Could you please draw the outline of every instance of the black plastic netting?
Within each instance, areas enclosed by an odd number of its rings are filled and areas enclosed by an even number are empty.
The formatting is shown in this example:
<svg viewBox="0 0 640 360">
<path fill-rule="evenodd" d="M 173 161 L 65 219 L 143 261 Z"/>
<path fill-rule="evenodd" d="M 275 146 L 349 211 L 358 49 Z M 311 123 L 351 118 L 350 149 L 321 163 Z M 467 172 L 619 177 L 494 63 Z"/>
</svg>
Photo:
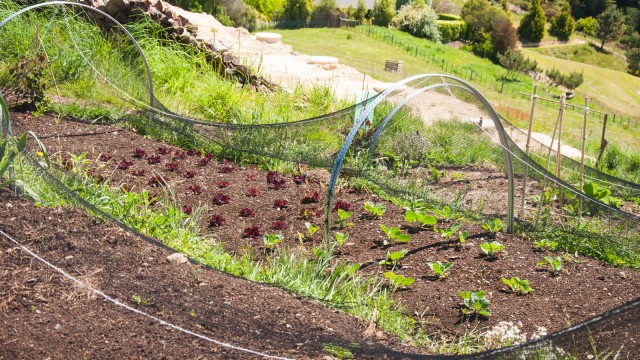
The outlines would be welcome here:
<svg viewBox="0 0 640 360">
<path fill-rule="evenodd" d="M 136 40 L 129 30 L 148 34 L 153 27 L 124 27 L 107 15 L 88 6 L 62 2 L 42 3 L 20 10 L 11 1 L 0 4 L 0 85 L 2 102 L 17 111 L 32 111 L 56 114 L 61 120 L 89 118 L 107 122 L 120 121 L 140 131 L 184 146 L 214 149 L 282 160 L 331 170 L 325 218 L 328 242 L 334 191 L 340 175 L 413 203 L 453 204 L 460 211 L 503 218 L 509 232 L 522 231 L 553 239 L 558 249 L 572 249 L 611 263 L 636 267 L 639 263 L 640 219 L 623 206 L 623 196 L 638 196 L 640 185 L 619 179 L 587 167 L 584 174 L 584 183 L 589 183 L 590 197 L 577 189 L 579 163 L 562 155 L 560 167 L 561 177 L 557 175 L 554 151 L 536 143 L 530 157 L 522 149 L 522 132 L 500 117 L 482 95 L 466 82 L 446 75 L 421 75 L 406 79 L 363 103 L 337 111 L 299 121 L 277 116 L 262 119 L 259 112 L 226 107 L 228 117 L 221 118 L 211 112 L 208 105 L 180 100 L 182 86 L 179 72 L 172 74 L 172 62 L 157 61 L 159 42 L 147 37 Z M 636 300 L 576 326 L 518 346 L 461 357 L 545 359 L 554 358 L 584 358 L 595 353 L 631 359 L 639 357 L 637 339 L 640 303 Z M 439 167 L 457 171 L 485 167 L 505 180 L 503 188 L 497 189 L 482 204 L 464 201 L 464 192 L 453 191 L 439 183 Z M 124 218 L 104 212 L 60 181 L 61 176 L 74 177 L 58 165 L 46 166 L 33 149 L 22 157 L 22 166 L 29 166 L 51 189 L 95 215 L 159 245 L 154 239 L 144 236 L 127 226 Z M 366 346 L 358 349 L 357 354 L 364 356 L 399 358 L 439 358 L 444 356 L 419 356 Z M 3 137 L 11 135 L 9 114 L 3 103 Z M 198 66 L 212 66 L 204 56 Z M 154 84 L 152 73 L 164 80 Z M 483 179 L 471 178 L 470 183 Z"/>
</svg>

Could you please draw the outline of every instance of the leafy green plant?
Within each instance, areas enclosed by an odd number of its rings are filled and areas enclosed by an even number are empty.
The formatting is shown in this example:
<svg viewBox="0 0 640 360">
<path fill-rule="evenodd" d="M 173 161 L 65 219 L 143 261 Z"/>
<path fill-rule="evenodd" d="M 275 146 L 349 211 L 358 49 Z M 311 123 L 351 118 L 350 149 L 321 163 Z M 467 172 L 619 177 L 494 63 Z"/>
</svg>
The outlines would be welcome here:
<svg viewBox="0 0 640 360">
<path fill-rule="evenodd" d="M 399 265 L 401 260 L 405 257 L 407 251 L 403 250 L 402 251 L 398 251 L 390 253 L 387 254 L 386 258 L 380 261 L 379 264 L 383 266 L 390 267 L 393 269 Z"/>
<path fill-rule="evenodd" d="M 489 310 L 490 302 L 486 297 L 486 293 L 483 291 L 458 291 L 459 295 L 463 300 L 464 308 L 460 309 L 463 315 L 479 315 L 489 317 L 492 315 L 490 309 Z"/>
<path fill-rule="evenodd" d="M 502 278 L 502 282 L 510 288 L 515 294 L 520 295 L 524 295 L 530 293 L 534 291 L 530 286 L 530 284 L 528 280 L 521 279 L 517 277 L 511 277 L 510 279 Z"/>
<path fill-rule="evenodd" d="M 538 241 L 534 241 L 533 243 L 536 249 L 542 250 L 543 249 L 555 250 L 558 245 L 558 242 L 553 241 L 546 239 L 542 239 Z"/>
<path fill-rule="evenodd" d="M 374 204 L 373 202 L 365 202 L 364 206 L 364 210 L 365 210 L 370 213 L 373 217 L 377 219 L 381 217 L 385 212 L 386 208 L 383 203 Z"/>
<path fill-rule="evenodd" d="M 445 229 L 438 229 L 438 231 L 441 235 L 443 238 L 447 239 L 451 237 L 461 228 L 461 224 L 455 224 L 450 227 Z"/>
<path fill-rule="evenodd" d="M 352 212 L 343 210 L 344 209 L 338 209 L 337 211 L 338 215 L 338 219 L 334 223 L 339 227 L 337 228 L 342 229 L 348 226 L 353 226 L 353 223 L 348 223 L 347 220 L 352 216 Z"/>
<path fill-rule="evenodd" d="M 451 209 L 449 206 L 445 206 L 441 209 L 443 210 L 437 209 L 432 209 L 431 211 L 441 220 L 445 222 L 448 222 L 454 218 L 455 214 Z"/>
<path fill-rule="evenodd" d="M 505 247 L 501 243 L 496 241 L 491 241 L 493 242 L 487 242 L 480 244 L 481 251 L 486 255 L 490 257 L 494 257 L 496 253 L 504 249 Z"/>
<path fill-rule="evenodd" d="M 483 220 L 481 227 L 485 230 L 489 231 L 490 233 L 495 234 L 503 230 L 505 227 L 501 220 L 499 219 L 494 219 L 492 220 Z"/>
<path fill-rule="evenodd" d="M 432 262 L 426 263 L 433 272 L 438 279 L 443 279 L 447 277 L 454 263 L 452 262 L 443 263 L 439 261 L 435 261 L 437 262 Z"/>
<path fill-rule="evenodd" d="M 132 299 L 136 304 L 146 306 L 150 305 L 151 303 L 152 298 L 143 299 L 140 295 L 134 295 L 133 294 Z"/>
<path fill-rule="evenodd" d="M 303 233 L 299 232 L 298 233 L 298 237 L 301 242 L 307 240 L 305 241 L 311 240 L 313 236 L 319 229 L 319 227 L 314 226 L 310 223 L 309 222 L 305 222 L 305 228 L 306 226 L 308 236 Z"/>
<path fill-rule="evenodd" d="M 607 205 L 618 208 L 622 205 L 622 200 L 611 196 L 611 190 L 604 188 L 598 188 L 598 185 L 592 182 L 586 182 L 583 186 L 583 190 L 586 195 Z M 598 212 L 598 205 L 587 201 L 587 207 L 592 214 Z"/>
<path fill-rule="evenodd" d="M 557 192 L 554 188 L 550 187 L 547 187 L 543 193 L 541 194 L 534 195 L 532 198 L 533 202 L 538 205 L 542 202 L 542 205 L 547 205 L 551 203 L 556 200 L 557 196 Z"/>
<path fill-rule="evenodd" d="M 554 257 L 550 256 L 545 256 L 543 260 L 539 262 L 538 263 L 539 266 L 543 266 L 547 265 L 551 268 L 552 274 L 553 276 L 557 276 L 558 273 L 562 270 L 564 266 L 563 264 L 563 260 L 561 256 Z"/>
<path fill-rule="evenodd" d="M 402 233 L 401 229 L 397 227 L 388 228 L 384 224 L 380 224 L 380 227 L 386 235 L 387 239 L 383 240 L 383 246 L 387 246 L 393 244 L 394 242 L 401 243 L 408 243 L 411 239 L 410 235 Z"/>
<path fill-rule="evenodd" d="M 3 177 L 5 172 L 10 168 L 13 163 L 16 156 L 20 152 L 26 147 L 27 138 L 27 134 L 25 132 L 18 140 L 14 148 L 11 141 L 7 139 L 0 141 L 0 188 L 4 187 L 8 182 L 3 182 Z"/>
<path fill-rule="evenodd" d="M 467 230 L 464 230 L 459 232 L 459 239 L 460 243 L 463 243 L 468 239 L 469 233 Z"/>
<path fill-rule="evenodd" d="M 404 220 L 410 223 L 419 222 L 422 227 L 426 227 L 430 225 L 434 225 L 437 223 L 437 219 L 433 216 L 424 213 L 420 211 L 415 211 L 407 210 L 404 216 Z"/>
<path fill-rule="evenodd" d="M 272 250 L 277 245 L 281 242 L 283 241 L 283 236 L 278 234 L 266 234 L 263 236 L 263 240 L 265 248 L 265 249 Z"/>
<path fill-rule="evenodd" d="M 343 246 L 345 244 L 349 237 L 349 234 L 347 233 L 343 233 L 337 232 L 336 231 L 335 236 L 336 245 L 339 247 Z"/>
<path fill-rule="evenodd" d="M 395 292 L 399 289 L 405 288 L 414 283 L 416 281 L 410 277 L 406 277 L 402 275 L 396 274 L 392 271 L 384 272 L 384 275 L 389 281 L 392 287 L 391 292 Z"/>
</svg>

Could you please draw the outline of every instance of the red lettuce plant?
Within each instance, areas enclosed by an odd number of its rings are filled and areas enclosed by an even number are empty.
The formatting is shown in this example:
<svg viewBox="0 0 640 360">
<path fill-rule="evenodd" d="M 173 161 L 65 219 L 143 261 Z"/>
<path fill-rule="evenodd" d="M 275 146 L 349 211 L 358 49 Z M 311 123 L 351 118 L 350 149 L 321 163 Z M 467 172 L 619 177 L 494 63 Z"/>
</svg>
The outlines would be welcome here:
<svg viewBox="0 0 640 360">
<path fill-rule="evenodd" d="M 288 201 L 285 199 L 278 199 L 274 201 L 274 208 L 279 209 L 287 208 L 288 206 Z"/>
<path fill-rule="evenodd" d="M 240 211 L 240 216 L 243 217 L 255 217 L 256 215 L 255 211 L 250 208 L 242 208 Z"/>
<path fill-rule="evenodd" d="M 186 204 L 184 206 L 183 204 L 182 210 L 185 214 L 190 215 L 192 214 L 192 207 Z"/>
<path fill-rule="evenodd" d="M 177 150 L 174 153 L 174 159 L 182 159 L 186 158 L 186 156 L 185 152 Z"/>
<path fill-rule="evenodd" d="M 212 202 L 216 205 L 221 205 L 228 204 L 230 201 L 230 197 L 227 195 L 220 193 L 218 193 L 212 198 Z"/>
<path fill-rule="evenodd" d="M 195 177 L 198 174 L 196 170 L 189 170 L 185 172 L 185 177 L 190 179 Z"/>
<path fill-rule="evenodd" d="M 102 153 L 101 155 L 100 153 L 99 160 L 102 162 L 107 162 L 113 158 L 112 156 L 108 154 Z"/>
<path fill-rule="evenodd" d="M 230 164 L 223 164 L 218 167 L 218 172 L 221 173 L 230 173 L 234 172 L 235 168 Z"/>
<path fill-rule="evenodd" d="M 132 162 L 125 160 L 121 160 L 117 167 L 120 170 L 128 170 L 133 164 Z"/>
<path fill-rule="evenodd" d="M 153 205 L 154 204 L 159 200 L 159 196 L 157 192 L 148 192 L 148 199 L 149 205 Z"/>
<path fill-rule="evenodd" d="M 145 157 L 146 154 L 144 150 L 138 147 L 136 147 L 133 152 L 132 155 L 132 157 L 141 159 Z"/>
<path fill-rule="evenodd" d="M 254 181 L 256 180 L 256 176 L 258 175 L 254 174 L 246 174 L 245 177 L 246 181 Z"/>
<path fill-rule="evenodd" d="M 168 148 L 163 146 L 157 148 L 157 153 L 161 155 L 166 155 L 170 153 L 172 151 Z"/>
<path fill-rule="evenodd" d="M 151 155 L 153 156 L 149 156 L 147 159 L 148 164 L 157 164 L 161 162 L 161 157 L 158 155 Z"/>
<path fill-rule="evenodd" d="M 287 225 L 284 221 L 278 220 L 274 221 L 273 220 L 271 228 L 274 230 L 285 230 L 289 227 Z"/>
<path fill-rule="evenodd" d="M 260 191 L 256 188 L 254 187 L 250 187 L 252 188 L 248 188 L 245 193 L 247 197 L 248 196 L 251 197 L 255 197 L 259 195 L 260 195 Z"/>
<path fill-rule="evenodd" d="M 186 155 L 191 156 L 195 156 L 196 154 L 196 150 L 194 149 L 190 149 L 186 151 Z"/>
<path fill-rule="evenodd" d="M 269 171 L 267 175 L 267 182 L 271 188 L 276 189 L 280 189 L 285 187 L 286 181 L 282 176 L 280 176 L 277 172 Z"/>
<path fill-rule="evenodd" d="M 205 158 L 210 159 L 208 160 L 212 160 L 214 156 L 213 155 L 212 153 L 205 153 Z"/>
<path fill-rule="evenodd" d="M 344 211 L 351 211 L 352 207 L 350 203 L 346 202 L 347 201 L 338 200 L 335 204 L 333 208 L 333 211 L 338 211 L 338 209 L 342 209 Z"/>
<path fill-rule="evenodd" d="M 220 227 L 224 225 L 226 221 L 224 217 L 222 215 L 216 214 L 214 214 L 210 217 L 209 222 L 209 227 Z"/>
<path fill-rule="evenodd" d="M 217 184 L 217 186 L 220 188 L 225 188 L 231 185 L 230 184 L 230 183 L 226 181 L 222 181 Z"/>
<path fill-rule="evenodd" d="M 305 182 L 306 180 L 306 175 L 302 174 L 298 175 L 294 175 L 293 178 L 293 182 L 298 185 L 299 185 Z"/>
<path fill-rule="evenodd" d="M 149 185 L 154 187 L 165 186 L 167 185 L 169 180 L 167 177 L 160 175 L 154 175 L 149 179 L 148 184 Z"/>
<path fill-rule="evenodd" d="M 133 170 L 132 173 L 131 171 L 132 175 L 137 176 L 144 176 L 145 174 L 145 170 L 141 169 L 139 170 Z"/>
<path fill-rule="evenodd" d="M 320 200 L 320 196 L 318 192 L 316 191 L 307 191 L 309 192 L 305 192 L 302 196 L 302 201 L 301 199 L 302 204 L 318 203 Z"/>
<path fill-rule="evenodd" d="M 203 167 L 207 165 L 211 161 L 207 158 L 201 158 L 197 161 L 197 165 Z"/>
<path fill-rule="evenodd" d="M 261 238 L 263 234 L 260 230 L 259 227 L 254 225 L 255 226 L 250 226 L 244 229 L 243 234 L 242 233 L 243 238 L 253 239 L 257 239 Z"/>
<path fill-rule="evenodd" d="M 167 170 L 171 172 L 174 172 L 178 170 L 179 166 L 177 163 L 168 163 L 165 165 Z"/>
<path fill-rule="evenodd" d="M 198 195 L 204 192 L 204 188 L 202 186 L 193 184 L 195 185 L 190 185 L 188 188 L 189 191 L 197 195 Z"/>
</svg>

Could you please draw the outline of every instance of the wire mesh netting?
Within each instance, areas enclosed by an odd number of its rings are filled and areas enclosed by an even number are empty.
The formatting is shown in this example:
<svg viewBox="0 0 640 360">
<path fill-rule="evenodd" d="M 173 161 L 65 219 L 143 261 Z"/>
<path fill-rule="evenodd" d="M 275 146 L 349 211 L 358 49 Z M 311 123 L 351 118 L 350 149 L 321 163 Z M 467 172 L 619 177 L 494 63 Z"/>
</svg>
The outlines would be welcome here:
<svg viewBox="0 0 640 360">
<path fill-rule="evenodd" d="M 123 122 L 142 131 L 190 148 L 207 148 L 277 159 L 331 170 L 325 216 L 327 243 L 332 241 L 329 230 L 335 189 L 340 176 L 365 183 L 377 190 L 408 201 L 437 204 L 455 204 L 458 211 L 503 217 L 510 233 L 516 231 L 552 240 L 556 249 L 576 251 L 614 264 L 636 267 L 640 264 L 638 253 L 640 220 L 626 204 L 625 199 L 638 196 L 640 185 L 605 174 L 589 167 L 585 169 L 584 192 L 576 186 L 580 163 L 563 155 L 559 164 L 553 151 L 539 142 L 528 155 L 522 149 L 523 132 L 498 115 L 483 95 L 463 80 L 443 75 L 419 75 L 404 80 L 360 104 L 326 114 L 295 121 L 283 115 L 261 116 L 260 111 L 243 112 L 228 105 L 226 118 L 211 111 L 211 104 L 176 100 L 185 89 L 178 75 L 160 86 L 152 81 L 153 77 L 171 74 L 172 62 L 147 61 L 160 43 L 143 36 L 138 42 L 131 32 L 156 35 L 154 26 L 123 26 L 109 16 L 86 5 L 61 2 L 39 4 L 20 10 L 10 3 L 0 4 L 0 47 L 0 84 L 2 99 L 3 144 L 12 144 L 9 110 L 53 113 L 61 119 L 99 119 L 104 122 Z M 636 300 L 571 328 L 522 345 L 473 355 L 474 358 L 581 358 L 594 353 L 629 358 L 639 357 L 637 339 L 640 303 Z M 40 149 L 34 145 L 20 156 L 21 166 L 30 168 L 55 191 L 93 214 L 155 243 L 161 244 L 126 225 L 125 214 L 110 214 L 103 211 L 59 180 L 75 177 L 60 164 L 47 165 L 37 153 Z M 461 195 L 437 182 L 443 165 L 462 172 L 466 167 L 488 167 L 507 181 L 481 210 L 477 204 L 461 201 Z M 412 358 L 417 356 L 375 347 L 360 348 L 361 355 Z M 200 66 L 213 66 L 202 56 Z M 19 180 L 21 174 L 10 174 Z"/>
</svg>

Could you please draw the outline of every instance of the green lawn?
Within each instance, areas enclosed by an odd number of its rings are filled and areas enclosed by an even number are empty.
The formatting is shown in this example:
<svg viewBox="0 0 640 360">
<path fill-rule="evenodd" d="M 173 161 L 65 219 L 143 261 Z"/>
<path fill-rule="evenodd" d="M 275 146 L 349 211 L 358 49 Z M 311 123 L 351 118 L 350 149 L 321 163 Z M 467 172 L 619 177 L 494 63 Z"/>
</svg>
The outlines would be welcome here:
<svg viewBox="0 0 640 360">
<path fill-rule="evenodd" d="M 625 72 L 627 67 L 625 60 L 619 56 L 599 51 L 596 46 L 588 44 L 577 44 L 575 45 L 562 45 L 539 48 L 531 48 L 530 50 L 540 54 L 562 59 L 588 64 L 607 69 L 610 69 Z"/>
</svg>

